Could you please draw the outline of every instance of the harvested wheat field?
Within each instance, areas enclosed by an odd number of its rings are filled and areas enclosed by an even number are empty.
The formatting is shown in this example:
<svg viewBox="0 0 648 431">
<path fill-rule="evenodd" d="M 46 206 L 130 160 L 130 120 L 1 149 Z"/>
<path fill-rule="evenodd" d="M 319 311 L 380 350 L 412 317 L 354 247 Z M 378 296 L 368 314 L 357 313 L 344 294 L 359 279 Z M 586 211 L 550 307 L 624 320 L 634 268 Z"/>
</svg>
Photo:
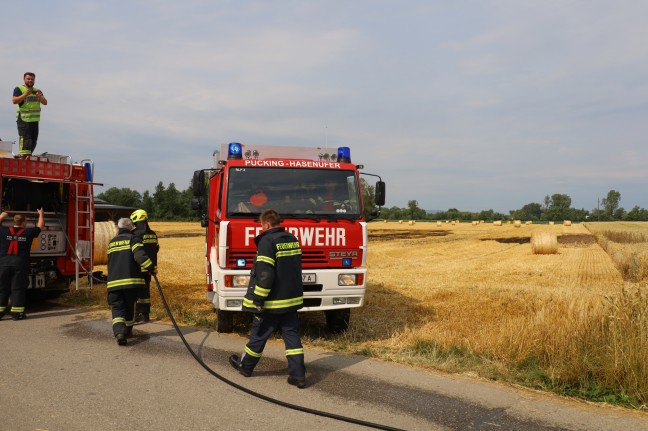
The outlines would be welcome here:
<svg viewBox="0 0 648 431">
<path fill-rule="evenodd" d="M 368 285 L 365 306 L 352 311 L 350 330 L 346 334 L 335 336 L 321 333 L 322 313 L 302 313 L 306 346 L 365 355 L 417 366 L 468 373 L 590 399 L 613 402 L 636 407 L 648 403 L 648 296 L 645 281 L 634 283 L 624 280 L 624 274 L 584 225 L 505 224 L 501 225 L 460 223 L 454 225 L 418 222 L 413 225 L 393 223 L 369 223 Z M 204 254 L 204 234 L 198 223 L 150 223 L 160 236 L 159 279 L 178 319 L 186 324 L 213 325 L 215 316 L 205 298 Z M 534 254 L 531 244 L 532 232 L 555 235 L 558 247 L 546 254 Z M 152 291 L 153 317 L 162 320 L 164 316 L 157 293 Z M 244 335 L 246 326 L 242 325 L 238 328 Z"/>
</svg>

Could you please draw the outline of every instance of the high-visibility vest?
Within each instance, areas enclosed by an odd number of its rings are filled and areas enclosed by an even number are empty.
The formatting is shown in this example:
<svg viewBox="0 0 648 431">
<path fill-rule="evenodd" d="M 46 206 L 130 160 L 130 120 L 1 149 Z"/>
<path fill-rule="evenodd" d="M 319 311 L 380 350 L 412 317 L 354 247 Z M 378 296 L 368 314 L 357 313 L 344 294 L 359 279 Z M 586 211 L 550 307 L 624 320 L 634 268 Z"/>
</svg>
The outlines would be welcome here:
<svg viewBox="0 0 648 431">
<path fill-rule="evenodd" d="M 41 106 L 39 98 L 35 93 L 39 90 L 35 87 L 32 87 L 32 92 L 29 96 L 28 95 L 22 104 L 23 105 L 17 104 L 17 111 L 16 116 L 17 120 L 19 117 L 25 122 L 36 122 L 40 121 Z M 23 94 L 27 91 L 27 87 L 23 85 L 17 87 L 20 89 L 22 94 Z"/>
</svg>

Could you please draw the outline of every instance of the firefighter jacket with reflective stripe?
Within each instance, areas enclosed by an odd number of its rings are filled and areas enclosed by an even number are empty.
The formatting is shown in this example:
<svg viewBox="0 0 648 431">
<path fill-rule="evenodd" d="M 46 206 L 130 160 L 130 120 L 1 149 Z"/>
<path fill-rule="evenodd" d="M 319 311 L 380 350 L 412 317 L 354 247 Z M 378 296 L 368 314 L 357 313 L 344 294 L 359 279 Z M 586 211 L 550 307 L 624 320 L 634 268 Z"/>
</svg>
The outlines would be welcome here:
<svg viewBox="0 0 648 431">
<path fill-rule="evenodd" d="M 33 239 L 40 234 L 41 229 L 37 227 L 23 229 L 19 227 L 14 227 L 10 228 L 6 227 L 2 227 L 0 231 L 0 256 L 13 255 L 17 255 L 29 258 Z"/>
<path fill-rule="evenodd" d="M 243 310 L 253 312 L 265 312 L 275 314 L 281 314 L 298 310 L 303 307 L 303 288 L 301 272 L 301 250 L 299 242 L 296 237 L 281 227 L 276 227 L 263 232 L 254 239 L 257 246 L 257 253 L 252 267 L 250 280 L 248 289 L 243 301 Z"/>
<path fill-rule="evenodd" d="M 32 87 L 32 92 L 21 104 L 17 104 L 16 107 L 17 110 L 16 117 L 21 119 L 25 122 L 36 122 L 40 121 L 41 106 L 39 98 L 35 93 L 39 90 L 35 87 Z M 18 87 L 23 95 L 27 90 L 27 86 L 22 85 Z"/>
<path fill-rule="evenodd" d="M 154 270 L 153 263 L 146 253 L 141 239 L 126 229 L 120 229 L 118 235 L 111 240 L 108 246 L 108 265 L 107 288 L 110 290 L 117 290 L 131 288 L 139 288 L 145 286 L 142 269 L 149 270 Z"/>
<path fill-rule="evenodd" d="M 149 227 L 147 221 L 141 222 L 136 222 L 136 228 L 133 232 L 134 235 L 140 238 L 144 246 L 144 250 L 153 263 L 153 267 L 157 270 L 157 256 L 159 251 L 159 247 L 158 238 L 155 232 Z M 147 272 L 147 269 L 142 268 L 142 272 Z"/>
</svg>

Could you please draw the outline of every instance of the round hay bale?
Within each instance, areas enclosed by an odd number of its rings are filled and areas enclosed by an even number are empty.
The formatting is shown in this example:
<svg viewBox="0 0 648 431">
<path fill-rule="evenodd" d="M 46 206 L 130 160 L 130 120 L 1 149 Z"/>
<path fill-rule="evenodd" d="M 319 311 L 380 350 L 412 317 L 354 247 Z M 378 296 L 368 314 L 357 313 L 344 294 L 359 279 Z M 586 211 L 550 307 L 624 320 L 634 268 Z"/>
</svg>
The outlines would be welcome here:
<svg viewBox="0 0 648 431">
<path fill-rule="evenodd" d="M 94 265 L 104 265 L 108 263 L 107 250 L 110 240 L 116 236 L 118 231 L 117 227 L 114 222 L 110 221 L 111 222 L 100 222 L 94 223 L 94 244 L 93 248 L 94 256 Z"/>
<path fill-rule="evenodd" d="M 571 226 L 572 222 L 569 220 L 564 220 L 563 223 L 564 226 Z"/>
<path fill-rule="evenodd" d="M 401 224 L 403 223 L 403 220 L 399 220 L 398 223 Z"/>
<path fill-rule="evenodd" d="M 554 221 L 549 221 L 548 225 L 549 224 L 550 225 L 554 225 Z"/>
<path fill-rule="evenodd" d="M 530 242 L 531 244 L 533 254 L 556 254 L 558 250 L 558 244 L 556 235 L 548 232 L 537 231 L 532 233 Z"/>
<path fill-rule="evenodd" d="M 452 221 L 451 224 L 452 225 L 454 226 L 455 225 L 455 221 Z"/>
<path fill-rule="evenodd" d="M 477 221 L 472 221 L 472 225 L 474 226 L 479 224 L 479 222 Z"/>
<path fill-rule="evenodd" d="M 526 221 L 527 226 L 528 225 L 530 225 L 534 222 L 530 220 L 528 221 Z"/>
<path fill-rule="evenodd" d="M 520 228 L 522 224 L 521 225 L 521 220 L 515 220 L 514 223 L 514 227 L 519 228 Z"/>
<path fill-rule="evenodd" d="M 411 226 L 414 225 L 414 221 L 411 220 L 407 223 Z"/>
<path fill-rule="evenodd" d="M 440 226 L 438 227 L 442 226 L 442 222 L 441 221 L 437 221 L 437 226 Z"/>
<path fill-rule="evenodd" d="M 493 224 L 495 226 L 502 226 L 502 221 L 500 220 L 496 221 L 494 221 Z"/>
<path fill-rule="evenodd" d="M 388 219 L 387 221 L 386 219 L 382 222 L 387 223 L 388 223 Z"/>
</svg>

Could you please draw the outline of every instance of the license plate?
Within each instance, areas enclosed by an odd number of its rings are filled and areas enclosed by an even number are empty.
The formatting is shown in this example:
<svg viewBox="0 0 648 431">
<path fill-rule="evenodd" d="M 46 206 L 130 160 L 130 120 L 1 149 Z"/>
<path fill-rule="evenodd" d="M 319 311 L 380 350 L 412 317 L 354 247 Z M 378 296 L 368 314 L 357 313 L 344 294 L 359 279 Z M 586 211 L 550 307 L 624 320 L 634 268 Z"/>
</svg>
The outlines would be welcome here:
<svg viewBox="0 0 648 431">
<path fill-rule="evenodd" d="M 302 276 L 302 282 L 306 284 L 309 284 L 316 283 L 316 274 L 314 273 L 303 273 Z"/>
</svg>

